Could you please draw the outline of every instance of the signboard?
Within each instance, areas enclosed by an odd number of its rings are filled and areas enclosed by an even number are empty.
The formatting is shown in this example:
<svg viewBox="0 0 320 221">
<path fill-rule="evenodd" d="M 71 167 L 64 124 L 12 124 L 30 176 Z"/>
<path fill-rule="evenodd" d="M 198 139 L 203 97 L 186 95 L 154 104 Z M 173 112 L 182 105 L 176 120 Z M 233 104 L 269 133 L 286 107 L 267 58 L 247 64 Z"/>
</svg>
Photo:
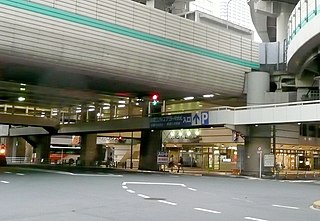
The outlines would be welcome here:
<svg viewBox="0 0 320 221">
<path fill-rule="evenodd" d="M 192 117 L 191 113 L 186 113 L 188 114 L 167 115 L 168 116 L 154 117 L 150 118 L 150 127 L 153 128 L 171 128 L 188 127 L 192 126 Z"/>
<path fill-rule="evenodd" d="M 157 155 L 157 164 L 159 165 L 168 164 L 168 153 L 164 151 L 159 151 Z"/>
<path fill-rule="evenodd" d="M 264 167 L 274 167 L 274 155 L 272 154 L 268 154 L 264 155 Z"/>
<path fill-rule="evenodd" d="M 209 125 L 209 112 L 207 111 L 203 112 L 197 113 L 192 113 L 192 123 L 193 127 L 195 125 Z"/>
</svg>

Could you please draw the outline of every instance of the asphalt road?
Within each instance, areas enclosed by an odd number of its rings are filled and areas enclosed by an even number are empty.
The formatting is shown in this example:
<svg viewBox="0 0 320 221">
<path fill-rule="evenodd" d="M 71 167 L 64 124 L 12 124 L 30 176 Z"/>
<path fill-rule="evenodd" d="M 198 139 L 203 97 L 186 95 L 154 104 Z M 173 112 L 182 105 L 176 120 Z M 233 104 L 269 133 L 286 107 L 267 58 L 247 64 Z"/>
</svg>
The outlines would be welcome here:
<svg viewBox="0 0 320 221">
<path fill-rule="evenodd" d="M 320 211 L 310 207 L 314 201 L 320 200 L 320 181 L 301 181 L 297 182 L 223 177 L 179 175 L 144 173 L 127 173 L 117 172 L 112 174 L 106 173 L 75 173 L 15 168 L 0 168 L 0 195 L 2 199 L 1 204 L 0 217 L 1 221 L 92 221 L 108 220 L 113 221 L 192 221 L 196 220 L 203 221 L 209 220 L 222 221 L 248 220 L 261 221 L 320 221 Z"/>
</svg>

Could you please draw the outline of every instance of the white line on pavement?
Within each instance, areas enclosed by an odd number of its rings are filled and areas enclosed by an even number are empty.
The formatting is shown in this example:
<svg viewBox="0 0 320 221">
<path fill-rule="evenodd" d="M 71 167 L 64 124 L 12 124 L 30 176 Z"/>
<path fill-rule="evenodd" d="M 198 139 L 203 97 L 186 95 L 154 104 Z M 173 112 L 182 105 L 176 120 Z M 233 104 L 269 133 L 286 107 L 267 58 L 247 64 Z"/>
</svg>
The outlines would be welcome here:
<svg viewBox="0 0 320 221">
<path fill-rule="evenodd" d="M 94 177 L 123 177 L 123 175 L 107 174 L 77 174 L 71 173 L 73 174 L 69 174 L 75 176 L 79 176 Z"/>
<path fill-rule="evenodd" d="M 269 221 L 267 220 L 257 218 L 249 217 L 244 217 L 244 219 L 256 221 Z"/>
<path fill-rule="evenodd" d="M 6 172 L 3 173 L 7 174 L 11 174 L 13 172 L 11 172 L 6 171 Z"/>
<path fill-rule="evenodd" d="M 16 175 L 20 176 L 24 176 L 25 174 L 20 173 L 16 173 Z"/>
<path fill-rule="evenodd" d="M 5 181 L 0 181 L 0 182 L 5 184 L 9 184 L 11 182 Z"/>
<path fill-rule="evenodd" d="M 274 205 L 271 206 L 276 207 L 290 209 L 298 210 L 300 208 L 297 207 L 287 206 L 274 204 Z"/>
<path fill-rule="evenodd" d="M 129 189 L 125 191 L 127 191 L 127 192 L 131 193 L 135 193 L 135 191 Z"/>
<path fill-rule="evenodd" d="M 185 184 L 175 183 L 161 183 L 145 182 L 123 182 L 122 185 L 132 184 L 141 185 L 164 185 L 175 186 L 179 186 L 186 187 L 186 185 Z"/>
<path fill-rule="evenodd" d="M 192 191 L 197 191 L 197 189 L 191 188 L 187 188 Z"/>
<path fill-rule="evenodd" d="M 138 196 L 146 199 L 149 199 L 151 197 L 141 194 L 137 194 Z"/>
<path fill-rule="evenodd" d="M 176 203 L 163 200 L 158 200 L 158 202 L 171 205 L 175 205 L 174 206 L 178 204 Z"/>
<path fill-rule="evenodd" d="M 222 212 L 207 209 L 199 208 L 193 208 L 196 210 L 206 212 L 217 214 L 220 214 Z"/>
<path fill-rule="evenodd" d="M 128 189 L 128 187 L 126 186 L 122 186 L 123 189 Z"/>
</svg>

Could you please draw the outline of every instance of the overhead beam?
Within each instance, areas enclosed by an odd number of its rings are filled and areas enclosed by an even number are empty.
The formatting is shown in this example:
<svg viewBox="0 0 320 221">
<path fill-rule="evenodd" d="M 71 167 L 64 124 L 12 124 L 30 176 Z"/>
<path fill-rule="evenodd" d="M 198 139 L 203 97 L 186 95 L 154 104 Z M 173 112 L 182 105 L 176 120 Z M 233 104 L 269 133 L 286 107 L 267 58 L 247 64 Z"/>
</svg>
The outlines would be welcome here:
<svg viewBox="0 0 320 221">
<path fill-rule="evenodd" d="M 48 127 L 58 129 L 60 125 L 58 119 L 48 118 L 37 117 L 31 116 L 25 116 L 6 114 L 0 114 L 0 124 L 14 125 L 33 126 L 44 127 Z"/>
</svg>

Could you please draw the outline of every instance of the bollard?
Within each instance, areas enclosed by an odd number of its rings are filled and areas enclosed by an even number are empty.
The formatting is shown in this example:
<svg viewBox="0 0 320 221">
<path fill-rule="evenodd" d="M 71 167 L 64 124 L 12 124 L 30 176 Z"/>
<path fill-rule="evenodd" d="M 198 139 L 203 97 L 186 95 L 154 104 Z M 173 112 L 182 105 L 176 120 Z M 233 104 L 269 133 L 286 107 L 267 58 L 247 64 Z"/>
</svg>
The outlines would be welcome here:
<svg viewBox="0 0 320 221">
<path fill-rule="evenodd" d="M 299 176 L 299 171 L 297 171 L 296 179 L 297 178 L 298 180 Z"/>
</svg>

